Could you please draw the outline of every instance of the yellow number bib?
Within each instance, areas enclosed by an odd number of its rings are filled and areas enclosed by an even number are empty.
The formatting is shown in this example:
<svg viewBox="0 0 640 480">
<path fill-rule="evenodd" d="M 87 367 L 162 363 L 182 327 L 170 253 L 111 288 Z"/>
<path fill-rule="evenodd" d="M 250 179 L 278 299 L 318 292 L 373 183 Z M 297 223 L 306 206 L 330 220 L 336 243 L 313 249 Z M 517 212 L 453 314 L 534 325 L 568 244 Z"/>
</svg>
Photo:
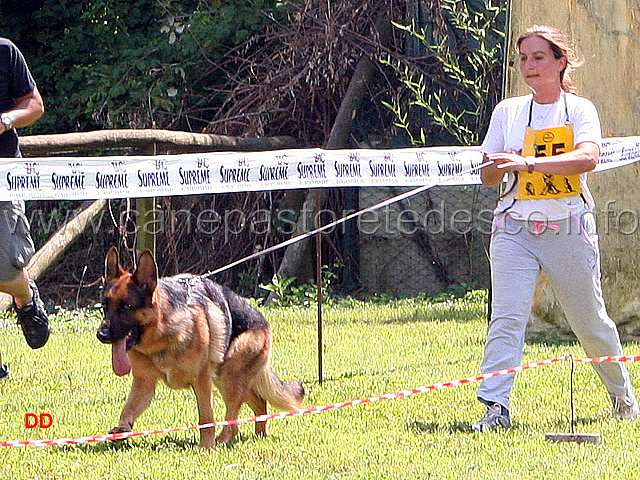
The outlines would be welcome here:
<svg viewBox="0 0 640 480">
<path fill-rule="evenodd" d="M 566 176 L 545 174 L 537 172 L 519 172 L 519 184 L 516 199 L 552 199 L 581 194 L 580 179 L 579 175 Z M 568 121 L 565 126 L 540 130 L 532 130 L 528 125 L 521 155 L 538 157 L 551 156 L 571 151 L 573 150 L 573 131 L 571 125 Z"/>
</svg>

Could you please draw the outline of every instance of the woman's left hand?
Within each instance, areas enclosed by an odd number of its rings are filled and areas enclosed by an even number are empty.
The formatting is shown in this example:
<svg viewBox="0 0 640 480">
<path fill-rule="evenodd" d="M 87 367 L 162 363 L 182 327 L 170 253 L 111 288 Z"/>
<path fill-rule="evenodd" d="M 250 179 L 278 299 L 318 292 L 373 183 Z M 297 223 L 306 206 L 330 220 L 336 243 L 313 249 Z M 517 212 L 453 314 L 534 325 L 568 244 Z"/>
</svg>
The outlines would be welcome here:
<svg viewBox="0 0 640 480">
<path fill-rule="evenodd" d="M 487 155 L 488 160 L 494 161 L 495 167 L 504 171 L 527 171 L 528 168 L 524 157 L 513 151 L 507 151 L 505 152 L 500 152 Z"/>
</svg>

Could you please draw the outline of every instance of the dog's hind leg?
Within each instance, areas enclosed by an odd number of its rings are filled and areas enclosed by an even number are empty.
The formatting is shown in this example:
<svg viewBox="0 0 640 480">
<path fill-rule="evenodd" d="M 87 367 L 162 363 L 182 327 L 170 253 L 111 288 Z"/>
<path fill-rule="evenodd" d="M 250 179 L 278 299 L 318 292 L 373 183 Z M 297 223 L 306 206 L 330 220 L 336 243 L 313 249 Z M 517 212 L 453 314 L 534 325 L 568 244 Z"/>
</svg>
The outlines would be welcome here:
<svg viewBox="0 0 640 480">
<path fill-rule="evenodd" d="M 226 407 L 225 420 L 233 420 L 237 419 L 242 404 L 245 403 L 248 397 L 246 378 L 242 369 L 231 368 L 230 364 L 225 364 L 222 369 L 216 383 Z M 226 425 L 215 441 L 225 444 L 229 442 L 236 436 L 238 429 L 238 425 Z"/>
<path fill-rule="evenodd" d="M 253 386 L 259 374 L 268 362 L 270 333 L 268 329 L 259 329 L 244 332 L 237 336 L 232 342 L 228 350 L 223 364 L 220 369 L 216 384 L 220 391 L 227 408 L 226 415 L 227 420 L 237 419 L 242 404 L 251 400 Z M 227 425 L 223 430 L 218 438 L 218 442 L 225 443 L 233 439 L 238 430 L 237 425 Z M 254 404 L 250 405 L 252 409 L 266 412 L 266 405 L 263 407 L 256 398 Z M 264 426 L 256 426 L 257 430 L 261 432 Z"/>
<path fill-rule="evenodd" d="M 231 399 L 225 398 L 226 410 L 225 420 L 234 420 L 238 418 L 238 414 L 243 402 L 235 398 Z M 221 433 L 216 440 L 217 443 L 225 444 L 231 441 L 236 435 L 238 431 L 238 425 L 225 425 Z"/>
<path fill-rule="evenodd" d="M 257 394 L 253 388 L 252 388 L 247 402 L 253 411 L 256 416 L 267 415 L 267 404 L 266 400 L 261 397 Z M 256 422 L 255 427 L 255 432 L 257 436 L 266 437 L 267 435 L 267 424 L 266 420 L 261 422 Z"/>
</svg>

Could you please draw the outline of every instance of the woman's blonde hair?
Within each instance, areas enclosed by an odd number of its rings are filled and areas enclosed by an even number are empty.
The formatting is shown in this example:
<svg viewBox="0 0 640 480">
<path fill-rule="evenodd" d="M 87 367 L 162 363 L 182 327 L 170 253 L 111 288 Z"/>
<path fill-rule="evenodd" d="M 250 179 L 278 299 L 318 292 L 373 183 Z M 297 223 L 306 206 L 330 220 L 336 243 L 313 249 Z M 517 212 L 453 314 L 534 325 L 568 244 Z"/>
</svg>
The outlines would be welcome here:
<svg viewBox="0 0 640 480">
<path fill-rule="evenodd" d="M 573 83 L 571 77 L 571 73 L 573 69 L 579 67 L 582 63 L 577 57 L 574 50 L 570 45 L 565 35 L 559 30 L 553 27 L 533 25 L 524 32 L 518 39 L 516 43 L 518 51 L 523 40 L 533 37 L 538 37 L 547 41 L 556 59 L 565 57 L 567 61 L 566 67 L 560 73 L 560 79 L 561 87 L 565 92 L 577 94 L 577 88 Z"/>
</svg>

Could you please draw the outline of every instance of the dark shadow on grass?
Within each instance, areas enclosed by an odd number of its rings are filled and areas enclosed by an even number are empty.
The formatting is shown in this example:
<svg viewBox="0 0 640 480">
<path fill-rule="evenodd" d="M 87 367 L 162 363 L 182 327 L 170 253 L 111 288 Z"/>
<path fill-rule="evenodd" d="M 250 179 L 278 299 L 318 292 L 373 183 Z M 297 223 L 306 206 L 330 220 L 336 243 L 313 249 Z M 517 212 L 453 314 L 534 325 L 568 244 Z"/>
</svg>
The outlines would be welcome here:
<svg viewBox="0 0 640 480">
<path fill-rule="evenodd" d="M 480 432 L 474 432 L 472 429 L 472 424 L 465 422 L 455 422 L 445 425 L 435 422 L 424 423 L 424 422 L 415 421 L 407 425 L 407 428 L 413 432 L 421 434 L 426 433 L 433 434 L 439 431 L 444 431 L 450 433 L 480 434 Z M 499 429 L 495 432 L 506 432 L 512 430 L 518 430 L 522 428 L 521 424 L 516 422 L 508 429 Z"/>
<path fill-rule="evenodd" d="M 355 371 L 345 372 L 337 376 L 323 377 L 323 382 L 332 382 L 346 380 L 359 377 L 377 377 L 391 373 L 407 371 L 424 370 L 431 366 L 432 368 L 434 363 L 429 363 L 429 361 L 421 361 L 402 368 L 397 367 L 389 368 L 383 370 L 371 371 L 365 371 L 361 370 Z M 441 365 L 445 365 L 450 366 L 454 365 L 469 364 L 476 362 L 476 358 L 459 358 L 459 359 L 443 361 L 438 364 Z M 316 377 L 315 379 L 300 380 L 303 385 L 317 385 L 318 381 Z M 454 380 L 452 379 L 439 379 L 432 382 L 433 383 Z M 425 383 L 421 385 L 428 385 Z"/>
<path fill-rule="evenodd" d="M 474 433 L 471 424 L 467 422 L 454 422 L 447 425 L 441 424 L 437 422 L 426 422 L 415 421 L 407 425 L 408 430 L 420 434 L 433 434 L 437 432 L 460 433 Z M 571 432 L 571 426 L 569 421 L 565 421 L 557 420 L 554 425 L 555 432 Z M 575 427 L 587 426 L 598 422 L 598 419 L 594 418 L 579 417 L 575 419 Z M 522 424 L 514 423 L 509 430 L 517 430 L 522 428 Z M 579 431 L 580 427 L 575 429 Z M 501 429 L 499 431 L 507 431 Z"/>
<path fill-rule="evenodd" d="M 64 450 L 79 450 L 88 453 L 100 453 L 127 452 L 136 449 L 147 449 L 151 451 L 163 450 L 168 448 L 184 450 L 185 449 L 194 448 L 198 442 L 198 438 L 195 438 L 187 432 L 183 432 L 183 436 L 177 436 L 181 434 L 159 434 L 151 436 L 139 437 L 133 437 L 128 439 L 116 441 L 106 441 L 75 445 L 69 445 L 61 447 Z"/>
<path fill-rule="evenodd" d="M 586 418 L 588 417 L 578 417 L 574 419 L 574 426 L 587 426 L 598 422 L 599 420 L 594 417 Z M 555 428 L 559 431 L 570 432 L 571 430 L 571 423 L 570 419 L 566 419 L 562 420 L 558 419 L 554 424 Z"/>
<path fill-rule="evenodd" d="M 413 308 L 414 312 L 399 317 L 389 318 L 388 317 L 356 319 L 352 318 L 333 318 L 325 320 L 326 324 L 331 325 L 344 325 L 358 323 L 365 325 L 369 324 L 374 325 L 399 325 L 421 323 L 442 323 L 451 321 L 457 323 L 466 323 L 478 317 L 478 307 L 471 305 L 466 305 L 466 311 L 459 310 L 452 314 L 448 311 L 447 307 L 455 308 L 460 306 L 448 305 L 444 302 L 440 304 L 430 304 L 426 303 L 421 306 L 417 305 L 409 306 L 397 305 L 397 309 L 406 308 Z M 429 308 L 436 305 L 440 306 L 442 310 L 435 312 L 430 312 Z M 486 305 L 483 312 L 479 312 L 481 317 L 486 317 Z"/>
<path fill-rule="evenodd" d="M 74 451 L 79 450 L 86 453 L 98 453 L 121 452 L 126 452 L 137 446 L 128 440 L 123 440 L 121 441 L 105 441 L 93 443 L 89 443 L 74 445 L 67 445 L 59 447 L 62 451 Z"/>
<path fill-rule="evenodd" d="M 546 335 L 539 335 L 536 337 L 531 339 L 527 339 L 526 343 L 533 345 L 560 346 L 565 346 L 570 347 L 581 346 L 576 337 L 564 338 L 560 338 L 553 334 Z M 621 340 L 623 347 L 627 345 L 637 345 L 639 342 L 632 340 Z"/>
<path fill-rule="evenodd" d="M 451 321 L 457 323 L 467 323 L 474 318 L 451 318 L 444 315 L 435 317 L 427 317 L 425 318 L 416 316 L 410 317 L 391 319 L 384 319 L 372 320 L 362 323 L 373 323 L 381 325 L 398 325 L 418 323 L 430 323 L 437 322 L 442 323 Z"/>
<path fill-rule="evenodd" d="M 327 377 L 323 377 L 323 383 L 328 382 L 333 382 L 337 381 L 346 380 L 359 377 L 377 377 L 382 375 L 399 371 L 405 369 L 393 368 L 377 371 L 357 371 L 345 372 L 337 376 Z M 318 379 L 310 379 L 308 380 L 303 380 L 300 382 L 304 385 L 318 385 Z"/>
<path fill-rule="evenodd" d="M 99 453 L 126 452 L 136 449 L 145 449 L 150 451 L 173 450 L 186 450 L 198 448 L 199 438 L 199 434 L 195 437 L 188 432 L 179 432 L 170 434 L 159 434 L 151 436 L 129 438 L 121 441 L 107 441 L 74 445 L 67 445 L 59 447 L 64 451 L 74 451 L 79 450 L 86 453 Z M 227 448 L 232 449 L 237 444 L 249 441 L 253 438 L 259 438 L 252 434 L 248 434 L 238 433 L 234 439 L 227 444 L 218 446 L 213 450 Z"/>
<path fill-rule="evenodd" d="M 439 423 L 435 422 L 424 423 L 424 422 L 415 421 L 407 425 L 408 429 L 416 433 L 428 433 L 432 434 L 438 431 L 446 431 L 450 433 L 468 433 L 472 432 L 471 424 L 467 422 L 455 422 L 448 425 L 443 425 Z"/>
</svg>

